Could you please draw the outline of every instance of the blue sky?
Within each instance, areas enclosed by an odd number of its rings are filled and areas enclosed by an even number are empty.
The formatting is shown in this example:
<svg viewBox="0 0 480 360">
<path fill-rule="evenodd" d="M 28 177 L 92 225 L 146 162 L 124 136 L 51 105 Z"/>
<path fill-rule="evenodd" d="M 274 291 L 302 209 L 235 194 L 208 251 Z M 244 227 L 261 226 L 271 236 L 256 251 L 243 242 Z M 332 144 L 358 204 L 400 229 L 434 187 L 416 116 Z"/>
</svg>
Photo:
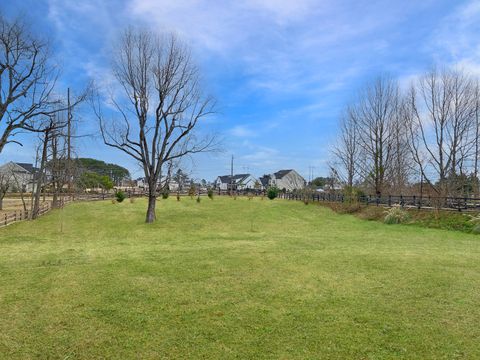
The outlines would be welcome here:
<svg viewBox="0 0 480 360">
<path fill-rule="evenodd" d="M 49 38 L 62 70 L 58 91 L 64 91 L 67 86 L 79 90 L 92 78 L 99 86 L 113 86 L 109 68 L 112 44 L 124 28 L 129 25 L 176 32 L 191 46 L 203 73 L 205 88 L 218 99 L 218 114 L 203 125 L 202 131 L 217 132 L 223 139 L 223 153 L 204 154 L 184 163 L 194 177 L 212 180 L 218 175 L 229 173 L 230 155 L 234 154 L 236 172 L 250 172 L 256 175 L 293 167 L 307 178 L 311 165 L 315 175 L 328 175 L 329 148 L 335 140 L 337 121 L 342 109 L 365 83 L 383 73 L 398 78 L 402 86 L 407 86 L 412 78 L 434 65 L 460 66 L 468 71 L 480 73 L 480 1 L 424 1 L 263 0 L 227 1 L 169 0 L 74 0 L 1 1 L 0 9 L 8 16 L 23 14 L 38 34 Z M 84 106 L 79 115 L 78 134 L 93 134 L 77 141 L 76 151 L 79 156 L 96 158 L 125 165 L 136 175 L 140 175 L 140 169 L 132 160 L 113 149 L 107 148 L 98 137 L 98 128 L 88 108 Z M 25 146 L 8 145 L 0 156 L 0 163 L 10 160 L 33 162 L 33 136 L 25 137 Z"/>
</svg>

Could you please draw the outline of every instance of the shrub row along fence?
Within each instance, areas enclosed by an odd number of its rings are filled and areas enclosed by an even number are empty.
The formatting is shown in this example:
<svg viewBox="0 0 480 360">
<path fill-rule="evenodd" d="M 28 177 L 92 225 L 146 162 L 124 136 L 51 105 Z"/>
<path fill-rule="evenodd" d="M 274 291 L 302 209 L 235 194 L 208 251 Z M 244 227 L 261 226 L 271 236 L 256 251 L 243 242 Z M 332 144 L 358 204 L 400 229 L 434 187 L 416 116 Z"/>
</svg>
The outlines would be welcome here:
<svg viewBox="0 0 480 360">
<path fill-rule="evenodd" d="M 385 206 L 390 207 L 395 205 L 408 208 L 427 209 L 431 210 L 435 209 L 464 211 L 480 211 L 480 198 L 464 197 L 444 197 L 422 196 L 413 196 L 393 195 L 381 196 L 363 195 L 352 198 L 351 196 L 346 196 L 342 194 L 328 193 L 307 194 L 293 193 L 280 193 L 279 198 L 294 200 L 325 202 L 341 202 L 343 203 L 355 201 L 366 205 L 381 206 Z"/>
</svg>

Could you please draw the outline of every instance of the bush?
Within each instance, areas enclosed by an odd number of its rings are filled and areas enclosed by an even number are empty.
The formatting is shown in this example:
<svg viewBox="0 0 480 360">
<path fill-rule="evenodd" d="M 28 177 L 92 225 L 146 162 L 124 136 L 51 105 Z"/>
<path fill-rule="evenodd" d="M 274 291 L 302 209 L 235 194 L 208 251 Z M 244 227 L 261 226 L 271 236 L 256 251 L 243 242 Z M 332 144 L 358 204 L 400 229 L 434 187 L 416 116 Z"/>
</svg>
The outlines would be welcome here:
<svg viewBox="0 0 480 360">
<path fill-rule="evenodd" d="M 120 191 L 116 191 L 115 194 L 116 201 L 120 203 L 123 202 L 124 199 L 125 201 L 126 195 L 123 191 L 119 190 Z"/>
<path fill-rule="evenodd" d="M 386 214 L 384 219 L 384 223 L 387 224 L 399 224 L 407 222 L 410 218 L 409 214 L 399 206 L 394 206 L 385 212 Z"/>
<path fill-rule="evenodd" d="M 275 187 L 269 187 L 267 191 L 267 197 L 271 200 L 275 199 L 278 195 L 279 191 L 279 189 Z"/>
<path fill-rule="evenodd" d="M 192 200 L 195 195 L 196 193 L 196 188 L 194 184 L 191 184 L 191 185 L 188 191 L 188 194 Z"/>
<path fill-rule="evenodd" d="M 198 195 L 196 200 L 198 204 L 199 202 L 200 204 L 201 200 L 200 195 L 199 197 Z"/>
<path fill-rule="evenodd" d="M 345 186 L 343 189 L 342 193 L 344 197 L 344 202 L 358 202 L 361 198 L 365 196 L 364 192 L 360 189 L 356 187 Z"/>
<path fill-rule="evenodd" d="M 480 214 L 475 215 L 477 216 L 471 216 L 470 222 L 473 224 L 472 232 L 476 234 L 480 234 Z"/>
<path fill-rule="evenodd" d="M 180 193 L 177 193 L 176 197 L 178 202 L 179 200 L 180 202 Z"/>
<path fill-rule="evenodd" d="M 214 193 L 212 189 L 210 189 L 207 191 L 207 195 L 212 201 L 213 199 Z"/>
<path fill-rule="evenodd" d="M 169 195 L 169 191 L 168 190 L 164 190 L 162 193 L 162 199 L 168 199 Z"/>
</svg>

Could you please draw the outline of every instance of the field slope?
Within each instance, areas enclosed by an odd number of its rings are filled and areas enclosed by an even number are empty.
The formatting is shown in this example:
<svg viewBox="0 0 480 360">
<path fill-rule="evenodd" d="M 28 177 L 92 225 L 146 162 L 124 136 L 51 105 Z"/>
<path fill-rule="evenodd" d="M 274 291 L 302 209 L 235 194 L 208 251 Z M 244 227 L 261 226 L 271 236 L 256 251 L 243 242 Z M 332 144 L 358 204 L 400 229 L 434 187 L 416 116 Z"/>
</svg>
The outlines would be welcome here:
<svg viewBox="0 0 480 360">
<path fill-rule="evenodd" d="M 114 204 L 108 202 L 76 203 L 33 222 L 19 223 L 0 230 L 0 358 L 17 359 L 33 358 L 56 359 L 132 358 L 277 359 L 388 359 L 392 358 L 429 359 L 480 358 L 480 237 L 460 233 L 364 221 L 314 205 L 306 206 L 299 202 L 218 198 L 197 203 L 188 197 L 179 202 L 172 198 L 158 202 L 158 223 L 149 226 L 143 223 L 145 202 Z"/>
</svg>

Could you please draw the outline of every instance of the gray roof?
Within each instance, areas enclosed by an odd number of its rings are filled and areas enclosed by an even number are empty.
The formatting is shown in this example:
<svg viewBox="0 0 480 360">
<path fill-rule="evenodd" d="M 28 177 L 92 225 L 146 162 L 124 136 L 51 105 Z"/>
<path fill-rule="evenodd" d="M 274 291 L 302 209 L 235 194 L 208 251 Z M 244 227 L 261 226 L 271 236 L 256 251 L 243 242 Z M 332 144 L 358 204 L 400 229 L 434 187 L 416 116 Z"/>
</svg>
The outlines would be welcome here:
<svg viewBox="0 0 480 360">
<path fill-rule="evenodd" d="M 26 163 L 14 163 L 17 165 L 21 167 L 25 170 L 29 172 L 31 174 L 35 173 L 35 172 L 39 170 L 37 169 L 32 165 L 34 164 Z"/>
<path fill-rule="evenodd" d="M 270 179 L 270 175 L 263 175 L 263 176 L 259 178 L 259 180 L 262 185 L 262 186 L 267 187 L 269 184 Z"/>
<path fill-rule="evenodd" d="M 237 175 L 233 175 L 233 180 L 231 176 L 232 175 L 229 175 L 219 176 L 221 183 L 225 183 L 229 184 L 233 182 L 233 183 L 237 183 L 241 182 L 250 176 L 250 174 L 235 174 Z"/>
<path fill-rule="evenodd" d="M 289 170 L 280 170 L 274 173 L 274 175 L 276 179 L 280 179 L 287 175 L 289 173 L 293 171 L 292 169 L 287 169 Z"/>
</svg>

